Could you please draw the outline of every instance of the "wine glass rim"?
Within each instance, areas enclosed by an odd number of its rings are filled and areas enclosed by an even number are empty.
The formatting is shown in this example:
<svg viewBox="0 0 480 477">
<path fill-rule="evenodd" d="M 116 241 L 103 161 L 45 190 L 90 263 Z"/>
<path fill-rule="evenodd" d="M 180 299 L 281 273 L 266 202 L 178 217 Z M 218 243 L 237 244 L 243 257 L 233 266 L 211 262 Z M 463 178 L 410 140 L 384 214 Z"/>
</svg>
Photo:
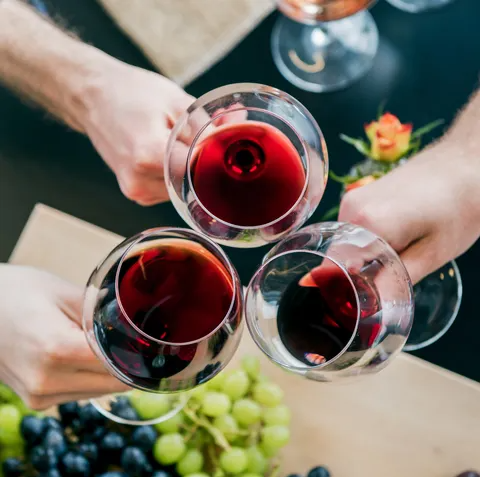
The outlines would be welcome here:
<svg viewBox="0 0 480 477">
<path fill-rule="evenodd" d="M 193 140 L 188 153 L 186 165 L 188 182 L 191 192 L 201 208 L 213 219 L 219 223 L 238 230 L 257 230 L 272 226 L 289 216 L 304 197 L 309 184 L 310 172 L 308 149 L 305 142 L 294 127 L 279 115 L 273 112 L 256 107 L 239 107 L 234 109 L 230 109 L 219 114 L 206 123 L 198 132 Z M 215 121 L 225 115 L 230 114 L 237 111 L 257 111 L 274 117 L 279 120 L 289 128 L 300 142 L 306 158 L 305 165 L 300 157 L 300 160 L 305 171 L 305 177 L 302 189 L 294 204 L 283 214 L 279 217 L 267 223 L 253 226 L 246 226 L 236 225 L 226 221 L 213 214 L 202 202 L 197 194 L 192 180 L 191 167 L 190 167 L 193 156 L 194 149 L 203 132 Z M 261 121 L 247 120 L 243 124 L 263 124 Z M 233 125 L 223 125 L 216 129 L 217 131 L 223 128 L 227 128 Z"/>
<path fill-rule="evenodd" d="M 115 292 L 118 306 L 121 312 L 135 331 L 149 340 L 164 345 L 180 347 L 199 343 L 211 337 L 221 329 L 232 312 L 237 300 L 237 281 L 238 275 L 233 265 L 227 255 L 219 245 L 206 236 L 194 230 L 176 227 L 159 227 L 146 230 L 139 234 L 137 239 L 132 242 L 123 253 L 121 257 L 115 273 Z M 232 296 L 229 307 L 223 318 L 217 326 L 209 333 L 195 340 L 179 343 L 162 340 L 155 338 L 142 330 L 133 322 L 123 306 L 119 290 L 119 276 L 123 263 L 127 256 L 134 246 L 138 244 L 149 236 L 158 235 L 168 234 L 173 233 L 188 235 L 183 239 L 193 241 L 201 245 L 201 239 L 209 243 L 220 255 L 228 267 L 228 271 L 232 282 Z M 188 234 L 195 236 L 196 240 L 193 240 Z"/>
<path fill-rule="evenodd" d="M 246 321 L 250 334 L 257 345 L 271 360 L 282 367 L 302 372 L 307 371 L 321 369 L 334 362 L 347 351 L 354 339 L 357 333 L 359 325 L 361 312 L 359 295 L 348 270 L 337 260 L 321 252 L 312 250 L 301 249 L 290 250 L 276 254 L 267 260 L 260 266 L 252 277 L 247 287 L 245 295 L 244 305 L 244 312 Z M 357 309 L 357 315 L 354 328 L 349 340 L 339 353 L 332 358 L 321 364 L 310 366 L 297 366 L 283 363 L 278 360 L 268 351 L 263 347 L 259 339 L 257 339 L 256 327 L 253 319 L 250 318 L 247 304 L 252 288 L 253 283 L 261 272 L 271 263 L 281 257 L 297 253 L 305 253 L 317 256 L 325 260 L 326 259 L 338 267 L 346 277 L 350 284 L 354 293 Z"/>
</svg>

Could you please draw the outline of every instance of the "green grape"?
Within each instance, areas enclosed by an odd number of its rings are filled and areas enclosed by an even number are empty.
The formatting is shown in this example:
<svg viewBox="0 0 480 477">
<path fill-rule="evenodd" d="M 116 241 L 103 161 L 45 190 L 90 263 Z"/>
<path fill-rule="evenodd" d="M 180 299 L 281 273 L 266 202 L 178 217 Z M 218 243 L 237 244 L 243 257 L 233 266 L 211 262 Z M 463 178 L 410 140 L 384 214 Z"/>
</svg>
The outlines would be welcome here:
<svg viewBox="0 0 480 477">
<path fill-rule="evenodd" d="M 246 372 L 250 378 L 250 379 L 255 380 L 260 376 L 260 360 L 256 357 L 247 355 L 242 358 L 242 367 Z"/>
<path fill-rule="evenodd" d="M 141 418 L 147 420 L 156 418 L 165 414 L 171 409 L 170 397 L 166 395 L 150 393 L 135 390 L 129 393 L 129 398 L 131 403 Z"/>
<path fill-rule="evenodd" d="M 190 396 L 198 401 L 200 401 L 204 398 L 203 397 L 207 391 L 207 385 L 201 385 L 194 388 L 194 389 L 190 391 Z"/>
<path fill-rule="evenodd" d="M 210 417 L 216 417 L 228 413 L 231 407 L 231 402 L 229 397 L 225 394 L 218 392 L 210 391 L 205 394 L 202 403 L 202 412 L 206 415 Z"/>
<path fill-rule="evenodd" d="M 209 381 L 206 384 L 207 388 L 211 390 L 219 391 L 222 389 L 223 383 L 226 377 L 226 372 L 222 371 Z"/>
<path fill-rule="evenodd" d="M 158 462 L 163 465 L 169 465 L 174 464 L 179 461 L 186 451 L 186 446 L 183 437 L 177 433 L 170 434 L 166 434 L 159 437 L 156 441 L 153 448 L 153 455 L 155 459 Z"/>
<path fill-rule="evenodd" d="M 276 456 L 280 450 L 280 448 L 276 447 L 272 447 L 267 445 L 263 442 L 261 442 L 260 445 L 261 452 L 268 458 L 272 458 Z"/>
<path fill-rule="evenodd" d="M 253 396 L 254 400 L 263 405 L 268 407 L 272 407 L 276 406 L 280 403 L 283 398 L 283 391 L 277 384 L 269 382 L 263 382 L 256 384 L 253 390 Z"/>
<path fill-rule="evenodd" d="M 198 473 L 189 474 L 186 476 L 184 477 L 211 477 L 207 474 L 202 472 L 198 472 Z"/>
<path fill-rule="evenodd" d="M 13 445 L 2 446 L 0 450 L 0 469 L 1 467 L 1 463 L 5 460 L 9 458 L 22 458 L 24 455 L 24 447 L 23 443 L 15 443 L 17 444 Z"/>
<path fill-rule="evenodd" d="M 250 381 L 246 372 L 242 370 L 235 370 L 227 375 L 223 383 L 222 387 L 222 391 L 226 394 L 233 400 L 239 399 L 247 394 L 250 385 Z"/>
<path fill-rule="evenodd" d="M 227 472 L 231 474 L 238 474 L 242 473 L 246 469 L 248 462 L 247 455 L 244 449 L 236 447 L 232 447 L 231 449 L 223 452 L 220 456 L 219 462 L 222 469 Z"/>
<path fill-rule="evenodd" d="M 207 435 L 206 432 L 201 429 L 197 429 L 191 438 L 189 442 L 189 445 L 193 448 L 202 448 L 202 447 L 207 439 Z"/>
<path fill-rule="evenodd" d="M 245 398 L 246 399 L 241 399 L 235 402 L 232 409 L 232 414 L 239 424 L 246 427 L 251 425 L 259 421 L 262 413 L 262 409 L 260 405 L 251 399 Z"/>
<path fill-rule="evenodd" d="M 244 475 L 243 473 L 241 477 L 262 477 L 263 474 L 251 473 L 245 473 Z"/>
<path fill-rule="evenodd" d="M 204 461 L 203 454 L 199 450 L 195 449 L 189 449 L 178 462 L 176 466 L 176 470 L 180 475 L 184 476 L 197 473 L 201 471 L 203 467 Z"/>
<path fill-rule="evenodd" d="M 156 424 L 154 426 L 160 433 L 165 434 L 177 433 L 180 427 L 184 422 L 184 416 L 182 412 L 179 412 L 167 420 Z"/>
<path fill-rule="evenodd" d="M 253 473 L 257 474 L 264 475 L 268 465 L 267 459 L 262 452 L 258 447 L 253 446 L 246 450 L 248 462 L 247 466 L 247 470 L 249 473 Z"/>
<path fill-rule="evenodd" d="M 14 445 L 22 442 L 22 439 L 20 431 L 20 426 L 22 419 L 22 415 L 19 409 L 15 406 L 11 404 L 0 405 L 0 443 L 7 445 Z"/>
<path fill-rule="evenodd" d="M 265 409 L 263 415 L 263 420 L 266 425 L 289 425 L 291 418 L 291 413 L 289 408 L 285 405 L 279 405 L 274 407 L 268 408 Z"/>
<path fill-rule="evenodd" d="M 262 441 L 266 446 L 268 448 L 280 448 L 286 445 L 290 438 L 290 432 L 288 427 L 281 425 L 273 425 L 264 427 L 261 432 L 262 436 Z"/>
<path fill-rule="evenodd" d="M 230 414 L 226 414 L 221 416 L 216 417 L 213 422 L 213 425 L 222 432 L 228 441 L 231 442 L 237 437 L 238 430 L 239 430 L 237 422 Z"/>
</svg>

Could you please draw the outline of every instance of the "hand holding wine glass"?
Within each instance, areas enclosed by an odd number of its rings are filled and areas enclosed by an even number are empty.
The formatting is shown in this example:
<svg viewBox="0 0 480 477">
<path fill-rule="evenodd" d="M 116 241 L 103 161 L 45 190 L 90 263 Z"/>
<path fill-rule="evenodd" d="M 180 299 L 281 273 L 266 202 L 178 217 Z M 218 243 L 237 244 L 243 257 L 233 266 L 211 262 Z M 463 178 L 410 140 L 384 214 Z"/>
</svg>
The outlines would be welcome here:
<svg viewBox="0 0 480 477">
<path fill-rule="evenodd" d="M 480 126 L 480 120 L 476 120 L 480 106 L 480 97 L 476 97 L 454 127 L 440 142 L 426 149 L 405 164 L 372 183 L 346 193 L 341 203 L 339 220 L 360 225 L 382 236 L 400 255 L 414 283 L 418 282 L 423 278 L 466 251 L 480 236 L 480 196 L 478 185 L 480 178 L 480 164 L 474 152 L 478 148 L 478 137 L 475 132 Z"/>
<path fill-rule="evenodd" d="M 2 292 L 0 303 L 0 381 L 12 387 L 28 406 L 34 409 L 44 409 L 56 404 L 124 390 L 125 386 L 119 381 L 109 375 L 90 349 L 80 325 L 83 294 L 82 290 L 48 273 L 32 268 L 8 265 L 0 265 L 0 288 Z"/>
</svg>

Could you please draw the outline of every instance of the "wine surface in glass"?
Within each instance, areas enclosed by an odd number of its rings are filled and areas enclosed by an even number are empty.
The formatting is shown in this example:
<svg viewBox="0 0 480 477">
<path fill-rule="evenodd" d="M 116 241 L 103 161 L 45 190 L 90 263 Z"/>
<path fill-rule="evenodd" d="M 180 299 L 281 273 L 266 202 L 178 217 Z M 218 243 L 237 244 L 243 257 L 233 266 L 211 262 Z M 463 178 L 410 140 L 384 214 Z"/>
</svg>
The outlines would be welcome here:
<svg viewBox="0 0 480 477">
<path fill-rule="evenodd" d="M 283 294 L 278 308 L 278 329 L 281 340 L 290 354 L 306 365 L 315 366 L 332 360 L 344 350 L 355 335 L 354 350 L 358 351 L 369 349 L 381 329 L 379 322 L 375 317 L 380 308 L 378 296 L 372 288 L 359 276 L 351 276 L 354 287 L 345 274 L 337 265 L 324 261 L 323 264 L 289 285 Z M 360 319 L 361 326 L 357 327 L 358 307 L 355 290 L 361 304 Z"/>
<path fill-rule="evenodd" d="M 209 360 L 207 351 L 200 348 L 212 343 L 201 342 L 220 325 L 229 312 L 234 291 L 231 275 L 222 263 L 210 252 L 195 242 L 174 238 L 159 240 L 145 243 L 142 249 L 127 257 L 120 265 L 117 294 L 115 290 L 115 277 L 118 264 L 108 274 L 102 287 L 107 293 L 96 311 L 101 317 L 94 323 L 97 342 L 103 354 L 117 371 L 142 388 L 160 390 L 160 381 L 185 371 L 190 365 L 201 369 L 204 364 L 194 361 Z M 228 345 L 228 336 L 225 332 L 211 358 Z"/>
<path fill-rule="evenodd" d="M 348 17 L 356 13 L 369 7 L 373 0 L 279 0 L 278 5 L 283 14 L 299 22 L 322 22 L 336 20 Z"/>
<path fill-rule="evenodd" d="M 223 221 L 236 226 L 253 227 L 270 223 L 286 214 L 295 204 L 302 194 L 306 179 L 305 169 L 297 151 L 288 137 L 275 127 L 264 123 L 250 121 L 245 123 L 221 126 L 196 146 L 191 160 L 190 171 L 193 188 L 198 199 L 208 212 Z"/>
</svg>

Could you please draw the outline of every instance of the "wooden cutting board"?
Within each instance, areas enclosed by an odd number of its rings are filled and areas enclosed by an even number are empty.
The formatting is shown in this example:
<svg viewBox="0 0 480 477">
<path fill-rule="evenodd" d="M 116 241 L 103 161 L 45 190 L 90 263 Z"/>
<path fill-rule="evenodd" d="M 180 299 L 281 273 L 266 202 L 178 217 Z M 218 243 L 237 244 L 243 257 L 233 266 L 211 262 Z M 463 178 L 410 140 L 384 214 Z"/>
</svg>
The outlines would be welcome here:
<svg viewBox="0 0 480 477">
<path fill-rule="evenodd" d="M 302 379 L 286 373 L 261 356 L 265 373 L 283 386 L 287 403 L 293 410 L 292 440 L 284 452 L 283 476 L 293 472 L 303 473 L 315 465 L 328 465 L 334 477 L 453 477 L 467 469 L 480 470 L 480 384 L 403 353 L 386 369 L 377 375 L 352 384 L 323 384 Z M 36 205 L 11 257 L 11 263 L 33 265 L 50 271 L 76 284 L 84 285 L 93 267 L 123 238 L 43 205 Z M 232 364 L 244 353 L 261 355 L 245 331 L 240 351 Z"/>
</svg>

